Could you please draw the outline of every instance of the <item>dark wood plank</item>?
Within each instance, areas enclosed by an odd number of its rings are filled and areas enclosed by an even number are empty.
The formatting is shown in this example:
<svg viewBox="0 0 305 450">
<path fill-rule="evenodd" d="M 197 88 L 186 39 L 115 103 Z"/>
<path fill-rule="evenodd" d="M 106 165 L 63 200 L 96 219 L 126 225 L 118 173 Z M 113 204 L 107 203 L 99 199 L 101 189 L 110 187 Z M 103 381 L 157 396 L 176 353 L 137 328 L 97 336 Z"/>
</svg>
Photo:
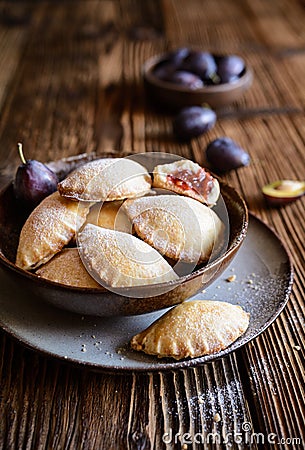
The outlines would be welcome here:
<svg viewBox="0 0 305 450">
<path fill-rule="evenodd" d="M 244 397 L 241 381 L 236 369 L 236 363 L 234 355 L 218 362 L 187 371 L 171 372 L 162 374 L 106 375 L 102 375 L 67 367 L 62 364 L 55 364 L 18 347 L 12 352 L 12 344 L 8 340 L 8 347 L 2 347 L 1 357 L 7 359 L 7 353 L 12 356 L 11 363 L 7 360 L 7 368 L 2 367 L 1 377 L 7 381 L 2 390 L 2 401 L 6 408 L 2 410 L 7 420 L 7 439 L 6 448 L 13 448 L 15 442 L 19 442 L 20 447 L 26 442 L 34 448 L 43 448 L 48 441 L 48 448 L 93 448 L 128 448 L 132 449 L 147 448 L 164 448 L 169 444 L 193 442 L 195 448 L 204 443 L 206 448 L 215 441 L 219 449 L 226 440 L 232 443 L 231 448 L 248 448 L 238 446 L 238 433 L 243 433 L 242 426 L 250 421 L 250 411 Z M 5 436 L 4 421 L 0 430 Z M 106 429 L 108 433 L 96 433 Z M 115 426 L 110 425 L 115 417 Z M 32 364 L 24 364 L 25 359 Z M 32 401 L 33 407 L 28 409 Z"/>
</svg>

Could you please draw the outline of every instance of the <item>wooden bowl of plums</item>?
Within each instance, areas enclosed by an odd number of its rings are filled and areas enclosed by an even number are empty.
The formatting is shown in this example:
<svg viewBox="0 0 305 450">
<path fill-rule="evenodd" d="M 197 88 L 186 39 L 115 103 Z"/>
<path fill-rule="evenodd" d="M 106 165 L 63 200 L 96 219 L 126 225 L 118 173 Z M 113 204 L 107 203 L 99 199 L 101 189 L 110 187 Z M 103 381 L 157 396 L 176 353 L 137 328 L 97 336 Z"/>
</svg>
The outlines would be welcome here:
<svg viewBox="0 0 305 450">
<path fill-rule="evenodd" d="M 239 99 L 252 84 L 253 76 L 252 70 L 239 55 L 231 54 L 215 54 L 204 51 L 185 48 L 181 48 L 153 57 L 145 62 L 143 68 L 143 74 L 145 85 L 149 98 L 156 104 L 169 109 L 177 109 L 188 106 L 207 104 L 214 109 L 225 106 Z"/>
<path fill-rule="evenodd" d="M 37 302 L 46 301 L 57 307 L 77 313 L 100 316 L 131 315 L 143 314 L 176 305 L 191 297 L 217 279 L 228 265 L 240 247 L 246 235 L 248 222 L 247 208 L 244 201 L 234 189 L 192 161 L 168 153 L 150 153 L 108 158 L 87 154 L 45 164 L 25 160 L 18 170 L 16 178 L 0 192 L 0 264 L 21 288 L 30 290 Z M 203 234 L 202 223 L 209 232 Z M 181 238 L 186 239 L 181 247 Z"/>
</svg>

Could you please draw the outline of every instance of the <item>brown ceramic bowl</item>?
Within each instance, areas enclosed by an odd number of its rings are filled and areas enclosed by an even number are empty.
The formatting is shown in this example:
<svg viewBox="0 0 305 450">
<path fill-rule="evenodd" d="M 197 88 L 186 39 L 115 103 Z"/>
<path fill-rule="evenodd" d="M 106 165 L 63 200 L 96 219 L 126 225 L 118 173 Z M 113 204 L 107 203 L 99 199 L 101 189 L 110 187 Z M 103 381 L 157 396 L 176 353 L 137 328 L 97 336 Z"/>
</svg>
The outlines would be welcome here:
<svg viewBox="0 0 305 450">
<path fill-rule="evenodd" d="M 20 231 L 26 218 L 21 212 L 15 200 L 12 182 L 0 192 L 0 264 L 10 275 L 21 289 L 30 290 L 36 298 L 38 302 L 43 300 L 60 308 L 85 315 L 105 316 L 126 315 L 136 315 L 158 310 L 177 304 L 192 296 L 209 285 L 220 275 L 230 262 L 240 247 L 246 235 L 248 223 L 248 214 L 245 202 L 233 188 L 224 183 L 220 182 L 222 196 L 216 207 L 216 211 L 227 224 L 227 243 L 221 254 L 217 256 L 207 264 L 196 269 L 188 275 L 180 277 L 178 281 L 156 285 L 153 291 L 154 295 L 144 298 L 140 298 L 133 294 L 138 292 L 124 289 L 124 295 L 108 291 L 104 288 L 84 288 L 72 287 L 44 279 L 30 272 L 20 269 L 14 264 Z M 180 158 L 175 155 L 155 153 L 149 156 L 141 155 L 135 155 L 135 159 L 146 166 L 149 171 L 157 164 L 170 162 Z M 60 165 L 53 164 L 53 168 L 61 170 Z M 66 161 L 64 166 L 67 171 Z M 75 167 L 71 161 L 71 165 Z"/>
<path fill-rule="evenodd" d="M 156 66 L 166 58 L 166 54 L 162 54 L 151 58 L 144 63 L 143 68 L 143 74 L 145 86 L 148 96 L 154 104 L 163 106 L 169 109 L 177 109 L 189 106 L 208 104 L 211 108 L 216 109 L 227 105 L 239 99 L 252 84 L 253 76 L 251 68 L 247 66 L 239 79 L 235 82 L 206 86 L 200 89 L 191 89 L 161 80 L 153 74 Z"/>
</svg>

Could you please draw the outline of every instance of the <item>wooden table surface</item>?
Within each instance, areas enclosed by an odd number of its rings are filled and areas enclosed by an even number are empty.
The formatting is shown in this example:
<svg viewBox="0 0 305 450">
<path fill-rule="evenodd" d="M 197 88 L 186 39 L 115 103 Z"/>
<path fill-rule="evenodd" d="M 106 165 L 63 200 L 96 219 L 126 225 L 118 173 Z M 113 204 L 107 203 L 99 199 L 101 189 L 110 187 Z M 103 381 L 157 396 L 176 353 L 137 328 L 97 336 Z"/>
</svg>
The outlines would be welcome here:
<svg viewBox="0 0 305 450">
<path fill-rule="evenodd" d="M 276 230 L 285 242 L 293 258 L 295 273 L 293 292 L 286 307 L 275 322 L 261 335 L 243 348 L 223 359 L 189 370 L 165 373 L 121 374 L 97 373 L 47 358 L 25 348 L 4 332 L 0 332 L 0 449 L 92 449 L 96 450 L 185 448 L 260 448 L 258 442 L 266 441 L 262 448 L 305 448 L 304 423 L 304 294 L 305 288 L 304 249 L 305 197 L 283 208 L 275 209 L 266 206 L 261 194 L 262 185 L 277 179 L 305 179 L 305 0 L 141 0 L 80 1 L 0 2 L 0 166 L 1 184 L 12 178 L 18 164 L 16 143 L 22 141 L 28 157 L 46 161 L 86 152 L 107 153 L 160 151 L 179 154 L 203 164 L 206 144 L 216 137 L 227 135 L 239 142 L 251 155 L 251 165 L 230 173 L 223 177 L 244 196 L 251 211 Z M 171 116 L 155 112 L 145 100 L 141 70 L 142 63 L 151 56 L 167 49 L 194 44 L 210 51 L 240 54 L 254 70 L 254 81 L 250 90 L 237 103 L 222 110 L 214 129 L 187 144 L 178 144 L 171 134 Z M 237 437 L 230 442 L 206 443 L 209 432 L 229 436 L 244 429 L 249 424 L 253 433 L 262 433 L 248 442 Z M 163 435 L 171 429 L 174 434 L 190 433 L 192 443 L 164 443 Z M 193 440 L 196 432 L 203 436 L 201 445 Z M 212 421 L 217 412 L 221 422 Z"/>
</svg>

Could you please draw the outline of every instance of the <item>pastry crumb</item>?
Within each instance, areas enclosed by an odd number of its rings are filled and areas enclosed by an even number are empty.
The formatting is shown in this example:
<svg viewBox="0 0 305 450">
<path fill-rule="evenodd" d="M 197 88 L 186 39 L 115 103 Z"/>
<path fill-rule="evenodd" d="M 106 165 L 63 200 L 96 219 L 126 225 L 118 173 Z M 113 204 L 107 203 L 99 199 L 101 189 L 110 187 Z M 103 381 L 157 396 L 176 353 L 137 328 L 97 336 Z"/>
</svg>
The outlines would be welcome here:
<svg viewBox="0 0 305 450">
<path fill-rule="evenodd" d="M 232 275 L 227 278 L 226 279 L 227 282 L 234 282 L 236 279 L 236 275 L 234 275 L 236 274 Z"/>
<path fill-rule="evenodd" d="M 295 345 L 293 348 L 298 351 L 302 349 L 301 348 L 299 345 Z"/>
<path fill-rule="evenodd" d="M 216 422 L 216 423 L 221 421 L 221 415 L 220 417 L 219 413 L 216 413 L 213 418 L 213 421 Z"/>
</svg>

